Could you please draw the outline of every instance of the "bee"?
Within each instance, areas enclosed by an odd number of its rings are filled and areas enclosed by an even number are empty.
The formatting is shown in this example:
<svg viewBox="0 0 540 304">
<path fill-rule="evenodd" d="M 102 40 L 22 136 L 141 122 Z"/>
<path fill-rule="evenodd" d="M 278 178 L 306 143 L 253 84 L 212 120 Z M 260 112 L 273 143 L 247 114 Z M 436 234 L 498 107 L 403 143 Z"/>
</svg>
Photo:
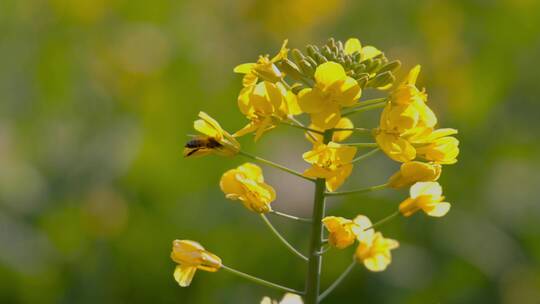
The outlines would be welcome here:
<svg viewBox="0 0 540 304">
<path fill-rule="evenodd" d="M 200 155 L 200 156 L 208 154 L 213 150 L 221 148 L 223 146 L 213 138 L 204 136 L 194 136 L 191 140 L 186 143 L 184 147 L 184 157 Z"/>
</svg>

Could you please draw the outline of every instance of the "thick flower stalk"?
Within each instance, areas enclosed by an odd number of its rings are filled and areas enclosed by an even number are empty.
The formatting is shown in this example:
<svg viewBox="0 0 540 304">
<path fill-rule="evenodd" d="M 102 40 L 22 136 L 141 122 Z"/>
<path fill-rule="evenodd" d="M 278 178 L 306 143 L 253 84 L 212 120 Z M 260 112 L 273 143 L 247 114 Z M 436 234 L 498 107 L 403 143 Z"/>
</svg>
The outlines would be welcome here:
<svg viewBox="0 0 540 304">
<path fill-rule="evenodd" d="M 344 42 L 331 39 L 323 46 L 308 45 L 304 52 L 297 49 L 288 50 L 286 40 L 275 56 L 261 55 L 255 62 L 242 64 L 234 68 L 234 72 L 243 74 L 242 86 L 236 102 L 240 112 L 247 120 L 246 125 L 232 135 L 223 129 L 218 122 L 202 111 L 193 126 L 200 134 L 195 136 L 185 145 L 184 156 L 200 156 L 212 154 L 227 156 L 242 156 L 314 184 L 312 215 L 308 219 L 272 209 L 271 203 L 279 198 L 277 191 L 264 180 L 262 168 L 253 163 L 245 163 L 223 173 L 219 185 L 227 199 L 238 201 L 248 210 L 258 215 L 271 234 L 298 260 L 307 264 L 304 287 L 296 289 L 262 279 L 224 265 L 219 257 L 207 251 L 196 241 L 174 240 L 171 257 L 177 264 L 173 277 L 182 286 L 189 286 L 197 269 L 212 272 L 222 269 L 229 273 L 262 285 L 285 292 L 285 296 L 279 301 L 264 296 L 261 304 L 314 304 L 323 302 L 347 277 L 358 264 L 369 271 L 380 272 L 391 266 L 393 250 L 399 247 L 399 241 L 384 236 L 380 229 L 384 224 L 399 217 L 407 218 L 420 211 L 432 217 L 442 217 L 450 210 L 450 204 L 444 201 L 441 186 L 437 181 L 441 175 L 443 165 L 455 164 L 459 151 L 459 142 L 454 136 L 458 131 L 450 128 L 437 128 L 438 119 L 429 106 L 426 90 L 417 87 L 420 66 L 415 66 L 398 82 L 395 75 L 401 64 L 398 60 L 388 60 L 383 52 L 374 46 L 365 46 L 355 37 Z M 305 171 L 299 172 L 241 149 L 238 138 L 250 135 L 258 142 L 267 132 L 279 127 L 299 129 L 299 134 L 311 148 L 301 156 L 306 164 Z M 395 212 L 375 222 L 363 214 L 352 217 L 327 214 L 326 199 L 330 196 L 356 195 L 389 188 L 396 189 L 409 188 L 409 196 L 398 205 Z M 337 191 L 345 186 L 357 163 L 364 162 L 380 151 L 400 164 L 399 170 L 378 185 L 342 191 Z M 323 290 L 320 285 L 323 266 L 323 256 L 330 250 L 351 250 L 351 263 L 333 283 Z M 309 249 L 303 252 L 287 240 L 272 223 L 271 216 L 279 216 L 309 226 Z M 354 114 L 378 110 L 380 114 L 378 127 L 359 126 L 353 119 Z M 372 139 L 364 142 L 348 142 L 357 132 Z M 373 90 L 379 97 L 371 99 L 361 99 L 367 90 Z"/>
</svg>

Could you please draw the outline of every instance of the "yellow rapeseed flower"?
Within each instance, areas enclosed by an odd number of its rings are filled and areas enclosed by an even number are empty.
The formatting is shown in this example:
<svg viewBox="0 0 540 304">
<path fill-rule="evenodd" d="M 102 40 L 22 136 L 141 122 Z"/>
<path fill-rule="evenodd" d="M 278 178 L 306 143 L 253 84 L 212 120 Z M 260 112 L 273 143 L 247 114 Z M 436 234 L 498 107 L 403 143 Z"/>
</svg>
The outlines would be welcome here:
<svg viewBox="0 0 540 304">
<path fill-rule="evenodd" d="M 384 271 L 391 262 L 391 250 L 398 248 L 399 244 L 396 240 L 384 238 L 380 232 L 372 234 L 372 237 L 360 242 L 355 252 L 355 256 L 358 262 L 363 264 L 368 270 L 376 272 Z"/>
<path fill-rule="evenodd" d="M 396 188 L 408 187 L 417 182 L 436 181 L 440 176 L 442 168 L 440 164 L 430 163 L 426 163 L 418 161 L 409 161 L 411 162 L 406 162 L 401 165 L 400 170 L 393 175 L 389 178 L 388 183 L 389 187 Z"/>
<path fill-rule="evenodd" d="M 260 167 L 251 163 L 245 163 L 237 168 L 229 170 L 224 173 L 220 181 L 220 187 L 228 199 L 236 200 L 240 200 L 247 209 L 258 213 L 266 213 L 271 211 L 270 203 L 275 200 L 276 196 L 274 188 L 264 182 L 264 178 Z"/>
<path fill-rule="evenodd" d="M 402 202 L 399 207 L 399 211 L 405 216 L 409 216 L 422 209 L 428 216 L 440 217 L 444 216 L 450 209 L 450 204 L 446 202 L 441 202 L 445 199 L 442 195 L 442 189 L 438 182 L 416 182 L 410 189 L 410 197 Z"/>
<path fill-rule="evenodd" d="M 240 110 L 251 122 L 240 130 L 235 133 L 234 136 L 241 136 L 255 131 L 255 140 L 257 140 L 267 131 L 273 129 L 278 121 L 287 119 L 288 115 L 296 115 L 302 113 L 298 105 L 296 96 L 293 92 L 289 91 L 280 83 L 272 83 L 267 81 L 263 81 L 255 85 L 243 88 L 238 97 L 238 105 Z"/>
<path fill-rule="evenodd" d="M 396 161 L 401 162 L 407 162 L 412 160 L 416 158 L 416 150 L 412 144 L 408 140 L 401 137 L 400 135 L 392 133 L 388 133 L 380 129 L 376 131 L 375 138 L 378 145 L 381 150 L 387 154 L 387 156 Z"/>
<path fill-rule="evenodd" d="M 459 140 L 449 135 L 457 134 L 457 130 L 449 128 L 435 130 L 425 137 L 418 139 L 419 142 L 424 144 L 416 148 L 417 155 L 429 161 L 441 164 L 453 164 L 457 162 L 457 157 L 459 153 Z"/>
<path fill-rule="evenodd" d="M 189 286 L 197 270 L 198 269 L 211 272 L 216 272 L 222 265 L 221 259 L 217 256 L 207 251 L 198 242 L 187 240 L 174 240 L 171 254 L 171 258 L 177 265 L 174 272 L 174 277 L 180 286 L 185 287 Z"/>
<path fill-rule="evenodd" d="M 234 68 L 234 73 L 246 74 L 243 78 L 243 86 L 248 87 L 256 84 L 259 78 L 262 78 L 264 80 L 269 81 L 274 83 L 280 81 L 284 76 L 275 64 L 277 62 L 281 60 L 286 58 L 289 50 L 286 46 L 287 46 L 287 40 L 285 40 L 282 45 L 280 50 L 277 55 L 270 59 L 268 55 L 263 56 L 261 55 L 256 63 L 247 63 L 239 65 Z"/>
<path fill-rule="evenodd" d="M 328 231 L 329 232 L 328 241 L 330 245 L 339 249 L 343 249 L 353 244 L 356 238 L 352 230 L 352 226 L 354 225 L 353 221 L 342 217 L 330 216 L 323 218 L 322 222 Z"/>
<path fill-rule="evenodd" d="M 233 136 L 221 128 L 218 122 L 204 112 L 199 112 L 199 119 L 194 122 L 194 128 L 203 135 L 194 136 L 185 146 L 183 153 L 184 157 L 193 156 L 201 156 L 213 153 L 221 155 L 230 156 L 237 154 L 240 149 L 240 144 Z"/>
<path fill-rule="evenodd" d="M 370 238 L 374 232 L 370 227 L 372 226 L 371 221 L 366 216 L 358 215 L 353 221 L 342 217 L 329 216 L 324 218 L 322 221 L 329 233 L 328 241 L 330 245 L 339 249 L 343 249 L 353 244 L 355 240 L 363 241 Z"/>
<path fill-rule="evenodd" d="M 327 145 L 323 144 L 315 144 L 313 150 L 303 153 L 303 159 L 313 165 L 304 172 L 304 176 L 315 178 L 326 178 L 326 186 L 329 191 L 334 191 L 341 186 L 351 173 L 353 168 L 352 161 L 357 151 L 355 147 L 346 146 L 331 142 Z"/>
<path fill-rule="evenodd" d="M 290 293 L 286 293 L 280 302 L 276 301 L 268 297 L 264 297 L 260 303 L 261 304 L 303 304 L 303 302 L 302 298 L 298 295 Z"/>
<path fill-rule="evenodd" d="M 337 124 L 341 117 L 341 108 L 351 106 L 355 104 L 361 94 L 361 89 L 356 80 L 348 76 L 342 66 L 335 62 L 326 62 L 317 67 L 314 77 L 316 82 L 313 88 L 306 88 L 300 91 L 298 95 L 298 102 L 301 109 L 305 112 L 311 114 L 312 123 L 323 129 L 328 129 L 333 127 Z"/>
<path fill-rule="evenodd" d="M 425 134 L 430 132 L 437 123 L 437 119 L 434 113 L 426 104 L 427 96 L 424 91 L 420 91 L 416 86 L 416 81 L 420 70 L 420 66 L 415 66 L 409 73 L 405 80 L 397 87 L 391 95 L 390 102 L 386 105 L 381 114 L 379 128 L 376 133 L 376 140 L 380 147 L 390 158 L 399 162 L 407 162 L 416 158 L 416 150 L 412 143 L 414 142 L 413 138 L 418 137 L 419 134 Z"/>
</svg>

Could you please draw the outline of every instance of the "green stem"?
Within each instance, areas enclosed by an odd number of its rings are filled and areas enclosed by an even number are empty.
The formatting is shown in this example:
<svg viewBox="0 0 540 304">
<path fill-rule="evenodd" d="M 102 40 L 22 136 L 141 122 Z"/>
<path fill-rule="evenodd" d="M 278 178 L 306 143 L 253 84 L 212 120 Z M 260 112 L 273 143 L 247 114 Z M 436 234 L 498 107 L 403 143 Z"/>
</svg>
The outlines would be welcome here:
<svg viewBox="0 0 540 304">
<path fill-rule="evenodd" d="M 293 170 L 286 167 L 260 157 L 252 155 L 242 151 L 237 152 L 244 156 L 258 161 L 265 164 L 281 170 L 291 174 L 299 177 L 303 179 L 311 181 L 315 181 L 314 179 L 304 176 L 303 174 Z"/>
<path fill-rule="evenodd" d="M 355 190 L 350 191 L 334 192 L 326 192 L 325 195 L 328 196 L 343 196 L 353 194 L 371 192 L 373 191 L 385 189 L 388 185 L 387 183 L 383 184 L 366 188 Z"/>
<path fill-rule="evenodd" d="M 319 134 L 323 134 L 323 132 L 321 131 L 309 128 L 302 125 L 289 123 L 285 121 L 281 121 L 280 124 L 281 124 L 295 128 L 305 130 L 309 132 L 311 132 Z"/>
<path fill-rule="evenodd" d="M 313 210 L 312 217 L 311 238 L 310 242 L 308 267 L 306 283 L 306 289 L 305 304 L 317 304 L 319 295 L 320 285 L 320 279 L 322 263 L 322 256 L 319 254 L 321 250 L 322 246 L 323 231 L 322 226 L 322 221 L 325 211 L 325 185 L 326 181 L 322 178 L 317 178 L 315 184 L 315 188 Z M 323 141 L 324 144 L 328 144 L 332 140 L 333 131 L 329 130 L 324 132 Z"/>
<path fill-rule="evenodd" d="M 397 211 L 384 218 L 373 224 L 369 227 L 364 229 L 364 231 L 369 229 L 373 229 L 393 219 L 399 215 L 400 213 L 401 212 Z"/>
<path fill-rule="evenodd" d="M 277 289 L 283 291 L 301 295 L 303 295 L 303 292 L 290 288 L 274 283 L 267 281 L 251 275 L 245 273 L 234 269 L 224 265 L 222 265 L 222 269 L 223 269 L 231 273 L 251 281 L 258 284 Z"/>
<path fill-rule="evenodd" d="M 343 112 L 341 116 L 344 117 L 359 113 L 375 109 L 382 108 L 386 106 L 386 102 L 382 103 L 378 103 L 358 108 L 344 113 Z"/>
<path fill-rule="evenodd" d="M 311 219 L 307 218 L 304 218 L 291 215 L 273 210 L 272 209 L 271 213 L 276 215 L 279 216 L 290 219 L 298 221 L 310 223 L 312 222 Z"/>
<path fill-rule="evenodd" d="M 306 257 L 292 246 L 277 230 L 271 223 L 265 215 L 261 213 L 260 215 L 263 220 L 268 227 L 273 233 L 283 244 L 287 249 L 295 255 L 308 262 L 308 258 Z"/>
<path fill-rule="evenodd" d="M 373 148 L 377 148 L 378 146 L 378 144 L 376 143 L 343 143 L 343 144 L 348 146 L 363 147 L 369 148 L 369 147 Z"/>
<path fill-rule="evenodd" d="M 387 101 L 387 100 L 386 96 L 385 98 L 378 98 L 361 101 L 357 101 L 359 102 L 352 107 L 354 108 L 362 107 L 374 104 L 382 103 Z"/>
<path fill-rule="evenodd" d="M 350 162 L 353 163 L 354 163 L 365 159 L 370 157 L 371 156 L 376 154 L 376 153 L 381 150 L 378 148 L 376 148 L 364 154 L 357 157 Z"/>
<path fill-rule="evenodd" d="M 320 301 L 321 301 L 333 291 L 349 274 L 355 266 L 356 266 L 357 262 L 353 260 L 353 261 L 337 279 L 320 295 L 319 300 Z"/>
<path fill-rule="evenodd" d="M 297 125 L 301 127 L 305 127 L 301 122 L 294 118 L 294 116 L 290 115 L 289 114 L 289 119 Z M 317 141 L 317 139 L 313 133 L 309 131 L 307 133 L 310 138 L 315 142 Z M 322 132 L 318 134 L 323 134 Z"/>
<path fill-rule="evenodd" d="M 349 131 L 365 133 L 372 133 L 372 129 L 364 128 L 332 128 L 331 131 Z"/>
</svg>

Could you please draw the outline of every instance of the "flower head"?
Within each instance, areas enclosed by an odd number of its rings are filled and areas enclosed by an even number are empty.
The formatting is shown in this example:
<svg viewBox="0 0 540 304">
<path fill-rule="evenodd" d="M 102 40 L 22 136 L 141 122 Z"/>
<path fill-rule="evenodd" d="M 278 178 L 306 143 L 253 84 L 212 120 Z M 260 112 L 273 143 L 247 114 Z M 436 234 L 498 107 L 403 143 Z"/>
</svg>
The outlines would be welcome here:
<svg viewBox="0 0 540 304">
<path fill-rule="evenodd" d="M 268 297 L 264 297 L 260 303 L 261 304 L 303 304 L 302 298 L 298 295 L 290 293 L 286 293 L 280 302 L 273 300 Z"/>
<path fill-rule="evenodd" d="M 430 163 L 426 163 L 418 161 L 409 161 L 411 162 L 406 162 L 401 165 L 400 170 L 390 177 L 388 183 L 390 187 L 397 188 L 407 187 L 417 182 L 436 181 L 440 176 L 442 168 L 440 164 Z"/>
<path fill-rule="evenodd" d="M 363 263 L 368 270 L 376 272 L 385 270 L 391 262 L 391 250 L 398 248 L 399 244 L 396 240 L 384 238 L 380 231 L 371 235 L 373 236 L 360 242 L 355 252 L 355 257 L 359 263 Z"/>
<path fill-rule="evenodd" d="M 241 111 L 251 122 L 240 130 L 235 133 L 234 136 L 242 136 L 252 132 L 256 132 L 255 137 L 256 141 L 267 131 L 275 127 L 276 121 L 284 120 L 289 115 L 296 115 L 301 113 L 297 103 L 296 95 L 290 91 L 286 90 L 284 86 L 280 83 L 275 84 L 267 81 L 263 81 L 255 85 L 243 88 L 238 97 L 238 105 Z"/>
<path fill-rule="evenodd" d="M 186 240 L 174 240 L 171 255 L 171 259 L 178 264 L 175 269 L 174 273 L 174 277 L 180 286 L 185 287 L 189 286 L 195 274 L 197 269 L 212 272 L 216 272 L 222 265 L 221 259 L 217 256 L 205 250 L 203 246 L 194 241 Z"/>
<path fill-rule="evenodd" d="M 245 74 L 243 79 L 243 83 L 244 87 L 248 87 L 256 84 L 259 78 L 262 78 L 264 80 L 269 81 L 274 83 L 279 81 L 284 76 L 275 64 L 277 62 L 281 60 L 286 58 L 289 50 L 286 46 L 287 46 L 287 40 L 285 40 L 282 45 L 280 50 L 277 55 L 270 59 L 268 55 L 260 56 L 256 63 L 247 63 L 239 65 L 234 68 L 235 73 Z"/>
<path fill-rule="evenodd" d="M 439 129 L 432 132 L 422 140 L 426 143 L 416 149 L 418 155 L 426 159 L 426 160 L 441 164 L 453 164 L 457 162 L 457 157 L 459 153 L 459 141 L 455 137 L 449 136 L 458 133 L 455 129 L 446 128 L 444 129 Z"/>
<path fill-rule="evenodd" d="M 323 129 L 328 129 L 334 127 L 341 118 L 340 112 L 342 107 L 348 107 L 354 105 L 361 94 L 361 89 L 356 80 L 348 76 L 342 66 L 335 62 L 330 61 L 322 64 L 317 67 L 314 77 L 316 82 L 314 88 L 306 88 L 300 91 L 298 95 L 298 103 L 303 112 L 311 114 L 312 123 Z"/>
<path fill-rule="evenodd" d="M 342 217 L 329 216 L 324 218 L 322 221 L 324 225 L 329 232 L 329 236 L 328 241 L 330 245 L 339 249 L 343 249 L 353 244 L 357 240 L 362 241 L 370 238 L 374 232 L 370 227 L 372 226 L 371 221 L 366 216 L 358 215 L 353 221 Z"/>
<path fill-rule="evenodd" d="M 184 147 L 184 157 L 193 156 L 201 156 L 213 153 L 221 155 L 230 156 L 237 154 L 240 149 L 240 144 L 234 137 L 224 130 L 221 127 L 217 121 L 204 112 L 199 112 L 199 119 L 194 122 L 194 128 L 202 134 L 193 137 Z"/>
<path fill-rule="evenodd" d="M 343 249 L 353 244 L 356 238 L 352 230 L 352 226 L 354 225 L 353 221 L 342 217 L 328 216 L 321 221 L 329 232 L 328 241 L 330 245 L 339 249 Z"/>
<path fill-rule="evenodd" d="M 234 200 L 239 200 L 243 203 L 245 207 L 252 211 L 259 213 L 266 213 L 271 211 L 270 203 L 275 200 L 276 194 L 274 188 L 265 183 L 261 168 L 254 164 L 250 163 L 245 163 L 237 168 L 229 170 L 223 174 L 220 182 L 220 186 L 227 198 Z"/>
<path fill-rule="evenodd" d="M 446 202 L 443 202 L 444 198 L 442 195 L 442 189 L 438 182 L 416 182 L 410 189 L 410 197 L 403 201 L 399 206 L 399 211 L 405 216 L 410 216 L 420 210 L 423 210 L 427 215 L 435 217 L 442 217 L 450 210 L 450 204 Z"/>
<path fill-rule="evenodd" d="M 313 150 L 304 153 L 303 156 L 304 160 L 313 166 L 309 168 L 304 172 L 304 176 L 316 178 L 326 178 L 326 186 L 329 191 L 334 191 L 341 186 L 351 173 L 353 166 L 351 162 L 356 154 L 357 150 L 355 147 L 346 146 L 331 142 L 326 145 L 324 144 L 315 144 Z"/>
</svg>

